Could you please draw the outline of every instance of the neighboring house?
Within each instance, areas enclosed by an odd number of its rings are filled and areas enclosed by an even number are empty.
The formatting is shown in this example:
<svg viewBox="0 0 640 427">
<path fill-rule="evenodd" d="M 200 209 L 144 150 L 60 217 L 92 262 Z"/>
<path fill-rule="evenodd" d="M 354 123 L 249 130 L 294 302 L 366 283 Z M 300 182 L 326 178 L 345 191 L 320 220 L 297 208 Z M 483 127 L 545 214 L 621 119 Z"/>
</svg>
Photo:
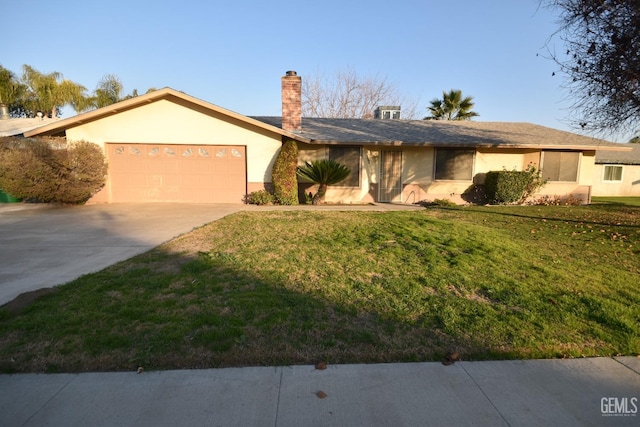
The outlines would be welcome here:
<svg viewBox="0 0 640 427">
<path fill-rule="evenodd" d="M 594 175 L 594 180 L 592 190 L 592 195 L 597 196 L 640 196 L 640 144 L 628 144 L 632 151 L 628 152 L 596 151 Z"/>
<path fill-rule="evenodd" d="M 41 118 L 6 118 L 0 119 L 0 137 L 22 136 L 25 132 L 30 131 L 38 127 L 44 126 L 59 120 L 57 119 L 51 119 L 45 117 Z"/>
<path fill-rule="evenodd" d="M 627 146 L 526 123 L 505 123 L 389 120 L 379 119 L 321 119 L 301 118 L 301 78 L 294 72 L 288 72 L 282 79 L 282 117 L 247 117 L 167 88 L 25 132 L 25 136 L 64 136 L 69 140 L 88 140 L 104 148 L 109 165 L 109 176 L 105 188 L 93 198 L 93 202 L 165 201 L 233 203 L 241 202 L 245 194 L 271 186 L 271 169 L 284 138 L 296 139 L 300 150 L 300 162 L 323 158 L 331 158 L 346 164 L 353 172 L 341 185 L 330 187 L 325 200 L 338 203 L 384 202 L 412 203 L 427 199 L 446 198 L 462 203 L 462 196 L 474 183 L 481 183 L 485 173 L 491 170 L 512 169 L 522 170 L 532 163 L 540 166 L 548 183 L 540 194 L 580 197 L 585 203 L 590 200 L 596 150 L 628 150 Z M 301 191 L 308 191 L 309 184 L 301 183 Z"/>
</svg>

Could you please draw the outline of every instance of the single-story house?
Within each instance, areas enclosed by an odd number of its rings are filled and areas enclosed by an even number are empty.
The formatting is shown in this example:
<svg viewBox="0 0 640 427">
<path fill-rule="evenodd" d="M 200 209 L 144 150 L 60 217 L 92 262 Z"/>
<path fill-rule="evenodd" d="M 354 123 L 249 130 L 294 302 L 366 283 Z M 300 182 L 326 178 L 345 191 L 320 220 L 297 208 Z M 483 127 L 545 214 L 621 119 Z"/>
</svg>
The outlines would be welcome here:
<svg viewBox="0 0 640 427">
<path fill-rule="evenodd" d="M 596 151 L 594 180 L 592 188 L 592 195 L 597 196 L 623 196 L 640 197 L 640 144 L 628 144 L 631 149 L 629 152 L 609 151 Z"/>
<path fill-rule="evenodd" d="M 335 159 L 349 166 L 352 173 L 343 183 L 329 188 L 326 198 L 328 202 L 350 203 L 375 202 L 412 203 L 427 199 L 446 198 L 459 202 L 463 201 L 462 194 L 475 183 L 481 183 L 486 172 L 493 170 L 522 170 L 532 163 L 540 167 L 548 183 L 540 194 L 581 197 L 587 203 L 591 197 L 596 154 L 598 150 L 629 151 L 624 145 L 526 123 L 505 123 L 396 120 L 397 114 L 380 114 L 378 119 L 302 118 L 301 77 L 292 71 L 282 77 L 282 117 L 247 117 L 169 88 L 163 89 L 27 131 L 24 137 L 56 136 L 96 143 L 104 149 L 109 165 L 109 174 L 105 188 L 93 198 L 92 202 L 169 201 L 216 203 L 240 203 L 249 192 L 270 187 L 272 166 L 285 137 L 297 141 L 300 154 L 299 162 L 323 158 Z M 301 193 L 308 190 L 309 184 L 301 183 Z"/>
</svg>

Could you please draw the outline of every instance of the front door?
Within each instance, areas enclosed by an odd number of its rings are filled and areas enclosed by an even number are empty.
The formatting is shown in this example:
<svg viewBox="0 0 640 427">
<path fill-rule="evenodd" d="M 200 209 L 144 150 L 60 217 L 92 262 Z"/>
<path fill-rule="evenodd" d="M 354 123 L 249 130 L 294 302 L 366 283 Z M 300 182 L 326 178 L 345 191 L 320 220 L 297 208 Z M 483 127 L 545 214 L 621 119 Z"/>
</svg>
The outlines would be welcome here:
<svg viewBox="0 0 640 427">
<path fill-rule="evenodd" d="M 379 202 L 402 202 L 402 151 L 381 150 L 380 173 Z"/>
</svg>

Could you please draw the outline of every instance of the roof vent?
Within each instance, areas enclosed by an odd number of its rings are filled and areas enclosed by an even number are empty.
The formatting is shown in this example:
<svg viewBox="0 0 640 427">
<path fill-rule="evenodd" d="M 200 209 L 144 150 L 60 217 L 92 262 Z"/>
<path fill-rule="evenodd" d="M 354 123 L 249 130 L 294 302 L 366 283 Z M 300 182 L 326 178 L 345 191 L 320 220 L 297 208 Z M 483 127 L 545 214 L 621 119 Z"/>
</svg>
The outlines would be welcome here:
<svg viewBox="0 0 640 427">
<path fill-rule="evenodd" d="M 381 119 L 390 120 L 388 119 L 396 120 L 400 119 L 401 106 L 378 106 L 374 112 L 374 119 Z"/>
</svg>

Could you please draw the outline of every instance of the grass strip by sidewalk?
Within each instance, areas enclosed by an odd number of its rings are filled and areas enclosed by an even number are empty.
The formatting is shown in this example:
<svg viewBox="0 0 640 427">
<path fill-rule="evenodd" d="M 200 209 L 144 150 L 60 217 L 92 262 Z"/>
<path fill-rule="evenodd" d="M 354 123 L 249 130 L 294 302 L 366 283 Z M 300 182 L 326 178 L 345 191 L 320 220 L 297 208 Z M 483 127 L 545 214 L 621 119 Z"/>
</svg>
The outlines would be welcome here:
<svg viewBox="0 0 640 427">
<path fill-rule="evenodd" d="M 362 363 L 441 360 L 446 352 L 456 350 L 464 360 L 595 356 L 640 353 L 640 210 L 635 207 L 597 205 L 588 207 L 475 207 L 380 213 L 299 211 L 239 213 L 210 224 L 144 254 L 62 286 L 16 314 L 0 308 L 0 372 L 58 372 L 160 369 L 301 364 L 324 360 L 330 363 Z"/>
</svg>

